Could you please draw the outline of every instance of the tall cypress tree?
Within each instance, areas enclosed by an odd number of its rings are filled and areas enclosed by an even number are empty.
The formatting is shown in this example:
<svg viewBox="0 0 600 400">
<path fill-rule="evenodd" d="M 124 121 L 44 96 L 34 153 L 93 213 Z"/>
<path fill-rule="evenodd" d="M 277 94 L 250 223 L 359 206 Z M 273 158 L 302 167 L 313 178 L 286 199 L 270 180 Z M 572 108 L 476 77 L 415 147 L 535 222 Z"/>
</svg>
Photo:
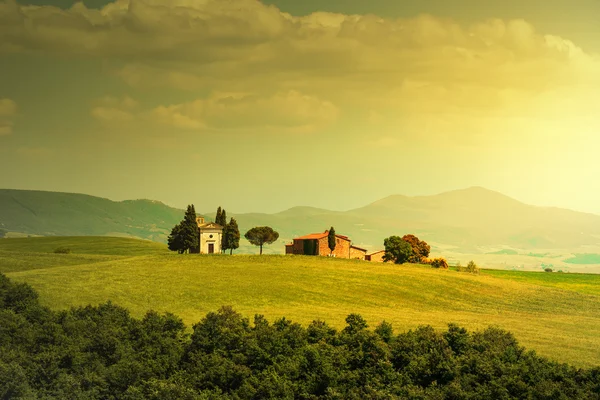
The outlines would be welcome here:
<svg viewBox="0 0 600 400">
<path fill-rule="evenodd" d="M 230 250 L 230 256 L 233 250 L 239 248 L 240 234 L 237 222 L 233 217 L 230 221 L 226 226 L 223 233 L 223 249 L 224 251 L 228 249 Z"/>
<path fill-rule="evenodd" d="M 331 227 L 328 233 L 328 246 L 330 250 L 330 255 L 332 254 L 336 246 L 336 236 L 335 229 L 332 227 Z"/>
<path fill-rule="evenodd" d="M 192 205 L 188 205 L 185 215 L 184 219 L 181 224 L 183 232 L 184 248 L 191 253 L 199 253 L 199 231 L 196 219 L 197 218 L 195 210 L 193 203 Z"/>
<path fill-rule="evenodd" d="M 220 224 L 221 219 L 222 211 L 221 207 L 219 206 L 217 210 L 215 218 L 215 222 L 216 224 Z"/>
<path fill-rule="evenodd" d="M 219 223 L 218 221 L 219 225 L 220 225 L 224 227 L 227 226 L 227 218 L 226 211 L 223 207 L 221 215 L 221 219 Z"/>
</svg>

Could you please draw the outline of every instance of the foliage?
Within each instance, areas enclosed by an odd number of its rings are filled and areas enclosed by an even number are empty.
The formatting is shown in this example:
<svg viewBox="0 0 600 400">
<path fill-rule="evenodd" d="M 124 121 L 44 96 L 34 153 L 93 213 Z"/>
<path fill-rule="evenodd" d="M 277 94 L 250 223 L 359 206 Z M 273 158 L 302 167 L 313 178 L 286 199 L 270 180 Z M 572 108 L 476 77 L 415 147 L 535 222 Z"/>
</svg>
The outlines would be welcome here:
<svg viewBox="0 0 600 400">
<path fill-rule="evenodd" d="M 173 227 L 171 233 L 168 238 L 168 248 L 172 251 L 177 251 L 180 255 L 186 252 L 195 253 L 199 253 L 199 232 L 194 205 L 188 205 L 183 221 Z"/>
<path fill-rule="evenodd" d="M 224 227 L 227 225 L 227 218 L 226 211 L 224 208 L 218 207 L 215 219 L 215 223 Z"/>
<path fill-rule="evenodd" d="M 227 225 L 227 217 L 226 210 L 224 209 L 222 209 L 222 212 L 220 222 L 219 220 L 218 224 L 224 227 Z"/>
<path fill-rule="evenodd" d="M 449 266 L 446 259 L 444 258 L 436 258 L 431 260 L 427 259 L 425 263 L 431 265 L 432 268 L 436 268 L 447 269 L 449 268 Z"/>
<path fill-rule="evenodd" d="M 0 228 L 0 238 L 4 238 L 8 232 L 7 230 Z"/>
<path fill-rule="evenodd" d="M 216 213 L 215 220 L 214 222 L 217 224 L 219 224 L 220 221 L 221 223 L 222 217 L 222 208 L 219 206 Z M 223 224 L 222 226 L 224 226 Z"/>
<path fill-rule="evenodd" d="M 167 243 L 169 250 L 173 251 L 177 251 L 179 254 L 183 254 L 185 252 L 184 243 L 184 238 L 181 222 L 173 227 L 169 236 L 168 235 Z"/>
<path fill-rule="evenodd" d="M 199 246 L 199 232 L 196 212 L 193 204 L 187 206 L 187 209 L 183 220 L 181 223 L 183 233 L 184 243 L 184 248 L 188 250 L 191 253 L 197 253 L 200 251 Z"/>
<path fill-rule="evenodd" d="M 270 244 L 276 241 L 279 237 L 279 233 L 275 231 L 270 227 L 266 226 L 262 226 L 258 227 L 254 227 L 245 233 L 245 238 L 252 244 L 260 247 L 260 253 L 262 256 L 262 248 L 264 244 Z"/>
<path fill-rule="evenodd" d="M 328 246 L 330 250 L 330 254 L 331 252 L 332 254 L 336 247 L 336 233 L 334 227 L 331 227 L 328 232 Z"/>
<path fill-rule="evenodd" d="M 478 274 L 480 273 L 480 269 L 477 265 L 472 259 L 467 265 L 466 267 L 459 267 L 458 270 L 460 272 L 465 272 L 473 274 Z"/>
<path fill-rule="evenodd" d="M 549 272 L 549 273 L 553 272 L 553 269 L 548 267 L 549 268 L 545 268 L 544 270 L 545 272 Z"/>
<path fill-rule="evenodd" d="M 385 262 L 389 261 L 393 261 L 397 264 L 402 264 L 408 261 L 413 254 L 411 245 L 398 236 L 390 236 L 384 240 L 385 253 L 383 259 Z"/>
<path fill-rule="evenodd" d="M 223 233 L 222 247 L 224 251 L 226 250 L 230 250 L 230 254 L 232 254 L 232 251 L 239 248 L 240 234 L 239 228 L 236 220 L 232 217 L 229 223 L 225 227 Z"/>
<path fill-rule="evenodd" d="M 52 311 L 40 305 L 35 292 L 28 285 L 14 283 L 0 273 L 0 398 L 142 399 L 390 399 L 401 398 L 424 399 L 550 399 L 599 399 L 600 368 L 580 369 L 550 361 L 522 347 L 511 333 L 492 327 L 473 333 L 453 323 L 440 332 L 427 325 L 394 335 L 391 324 L 383 322 L 370 332 L 367 322 L 358 314 L 347 315 L 345 328 L 338 332 L 322 321 L 314 321 L 306 328 L 283 317 L 270 322 L 263 315 L 255 315 L 252 322 L 228 306 L 209 313 L 194 325 L 190 335 L 181 319 L 172 314 L 149 311 L 141 318 L 133 318 L 126 309 L 111 303 Z"/>
<path fill-rule="evenodd" d="M 408 262 L 415 263 L 420 263 L 422 259 L 426 259 L 429 255 L 430 251 L 430 246 L 426 242 L 421 240 L 413 234 L 407 234 L 402 237 L 402 239 L 410 244 L 412 250 L 412 254 L 409 258 Z"/>
<path fill-rule="evenodd" d="M 59 247 L 54 250 L 55 255 L 56 254 L 69 254 L 71 253 L 71 249 L 67 247 Z"/>
</svg>

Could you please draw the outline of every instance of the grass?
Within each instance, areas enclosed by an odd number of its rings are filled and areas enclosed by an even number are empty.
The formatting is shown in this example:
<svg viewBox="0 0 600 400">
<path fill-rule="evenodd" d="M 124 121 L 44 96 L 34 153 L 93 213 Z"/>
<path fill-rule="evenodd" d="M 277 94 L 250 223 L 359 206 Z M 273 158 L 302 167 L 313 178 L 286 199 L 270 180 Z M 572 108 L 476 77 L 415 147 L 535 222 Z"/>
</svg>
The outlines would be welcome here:
<svg viewBox="0 0 600 400">
<path fill-rule="evenodd" d="M 130 256 L 169 253 L 166 245 L 151 241 L 127 238 L 120 238 L 101 236 L 86 236 L 84 237 L 47 237 L 25 238 L 9 238 L 0 240 L 0 251 L 39 253 L 53 253 L 56 248 L 63 247 L 71 249 L 73 254 L 107 255 L 118 256 Z"/>
<path fill-rule="evenodd" d="M 572 264 L 600 264 L 600 254 L 591 254 L 587 253 L 585 254 L 575 254 L 575 256 L 564 260 L 565 263 Z"/>
<path fill-rule="evenodd" d="M 555 288 L 585 294 L 600 296 L 600 274 L 580 274 L 552 272 L 553 273 L 541 272 L 529 272 L 515 271 L 493 270 L 482 270 L 482 274 L 502 279 Z"/>
<path fill-rule="evenodd" d="M 15 280 L 28 282 L 39 292 L 41 301 L 52 308 L 62 309 L 77 305 L 96 304 L 110 300 L 129 309 L 133 315 L 140 316 L 149 309 L 174 312 L 190 325 L 222 305 L 230 305 L 249 318 L 258 313 L 272 319 L 282 316 L 305 325 L 315 319 L 322 319 L 339 328 L 343 327 L 345 317 L 351 313 L 360 313 L 373 327 L 383 320 L 390 321 L 398 332 L 426 324 L 442 329 L 451 321 L 475 330 L 495 325 L 513 332 L 523 345 L 553 359 L 581 366 L 600 365 L 600 291 L 595 288 L 600 282 L 595 275 L 532 273 L 504 271 L 483 271 L 479 276 L 447 270 L 437 270 L 421 266 L 398 266 L 320 257 L 270 255 L 266 256 L 177 255 L 141 242 L 127 239 L 105 238 L 100 250 L 98 241 L 85 238 L 65 238 L 61 246 L 70 246 L 75 253 L 62 255 L 43 253 L 40 249 L 53 251 L 58 242 L 46 243 L 47 238 L 33 238 L 20 244 L 0 242 L 0 270 Z M 11 269 L 6 269 L 12 258 L 16 262 Z M 31 260 L 39 267 L 33 269 L 28 266 Z M 102 255 L 91 254 L 98 249 Z"/>
</svg>

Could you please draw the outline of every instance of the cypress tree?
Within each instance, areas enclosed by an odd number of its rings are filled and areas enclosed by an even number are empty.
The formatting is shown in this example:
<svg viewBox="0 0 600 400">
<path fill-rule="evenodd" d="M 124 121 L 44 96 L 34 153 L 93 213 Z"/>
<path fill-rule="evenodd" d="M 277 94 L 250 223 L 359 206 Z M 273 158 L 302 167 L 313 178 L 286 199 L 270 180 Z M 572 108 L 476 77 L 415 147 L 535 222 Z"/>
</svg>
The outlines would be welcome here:
<svg viewBox="0 0 600 400">
<path fill-rule="evenodd" d="M 240 234 L 237 222 L 233 217 L 230 221 L 226 226 L 223 233 L 223 249 L 224 251 L 228 249 L 230 250 L 230 256 L 233 250 L 239 248 Z"/>
<path fill-rule="evenodd" d="M 330 250 L 330 254 L 332 254 L 336 246 L 336 235 L 334 227 L 331 227 L 328 233 L 328 246 Z"/>
<path fill-rule="evenodd" d="M 196 219 L 196 214 L 195 209 L 193 204 L 188 206 L 185 215 L 184 219 L 181 224 L 182 225 L 184 245 L 184 249 L 189 251 L 191 253 L 195 253 L 199 252 L 199 231 Z"/>
<path fill-rule="evenodd" d="M 215 218 L 215 222 L 216 224 L 220 224 L 221 219 L 222 211 L 221 207 L 219 206 L 217 210 Z"/>
<path fill-rule="evenodd" d="M 216 222 L 220 225 L 224 227 L 227 225 L 227 221 L 226 210 L 224 209 L 222 209 L 221 218 L 220 222 Z"/>
</svg>

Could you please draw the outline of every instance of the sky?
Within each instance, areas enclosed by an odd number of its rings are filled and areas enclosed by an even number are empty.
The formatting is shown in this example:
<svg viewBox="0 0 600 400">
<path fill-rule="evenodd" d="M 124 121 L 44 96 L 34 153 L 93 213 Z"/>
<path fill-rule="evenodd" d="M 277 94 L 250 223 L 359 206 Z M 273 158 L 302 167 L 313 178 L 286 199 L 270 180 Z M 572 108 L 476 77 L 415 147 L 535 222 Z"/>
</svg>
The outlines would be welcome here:
<svg viewBox="0 0 600 400">
<path fill-rule="evenodd" d="M 495 1 L 457 0 L 300 0 L 130 0 L 73 2 L 68 0 L 0 1 L 0 188 L 29 189 L 85 193 L 116 200 L 148 198 L 178 207 L 193 203 L 201 213 L 223 206 L 230 212 L 275 212 L 300 205 L 339 210 L 356 208 L 393 194 L 428 195 L 474 186 L 495 190 L 529 204 L 563 207 L 600 214 L 600 0 Z"/>
</svg>

